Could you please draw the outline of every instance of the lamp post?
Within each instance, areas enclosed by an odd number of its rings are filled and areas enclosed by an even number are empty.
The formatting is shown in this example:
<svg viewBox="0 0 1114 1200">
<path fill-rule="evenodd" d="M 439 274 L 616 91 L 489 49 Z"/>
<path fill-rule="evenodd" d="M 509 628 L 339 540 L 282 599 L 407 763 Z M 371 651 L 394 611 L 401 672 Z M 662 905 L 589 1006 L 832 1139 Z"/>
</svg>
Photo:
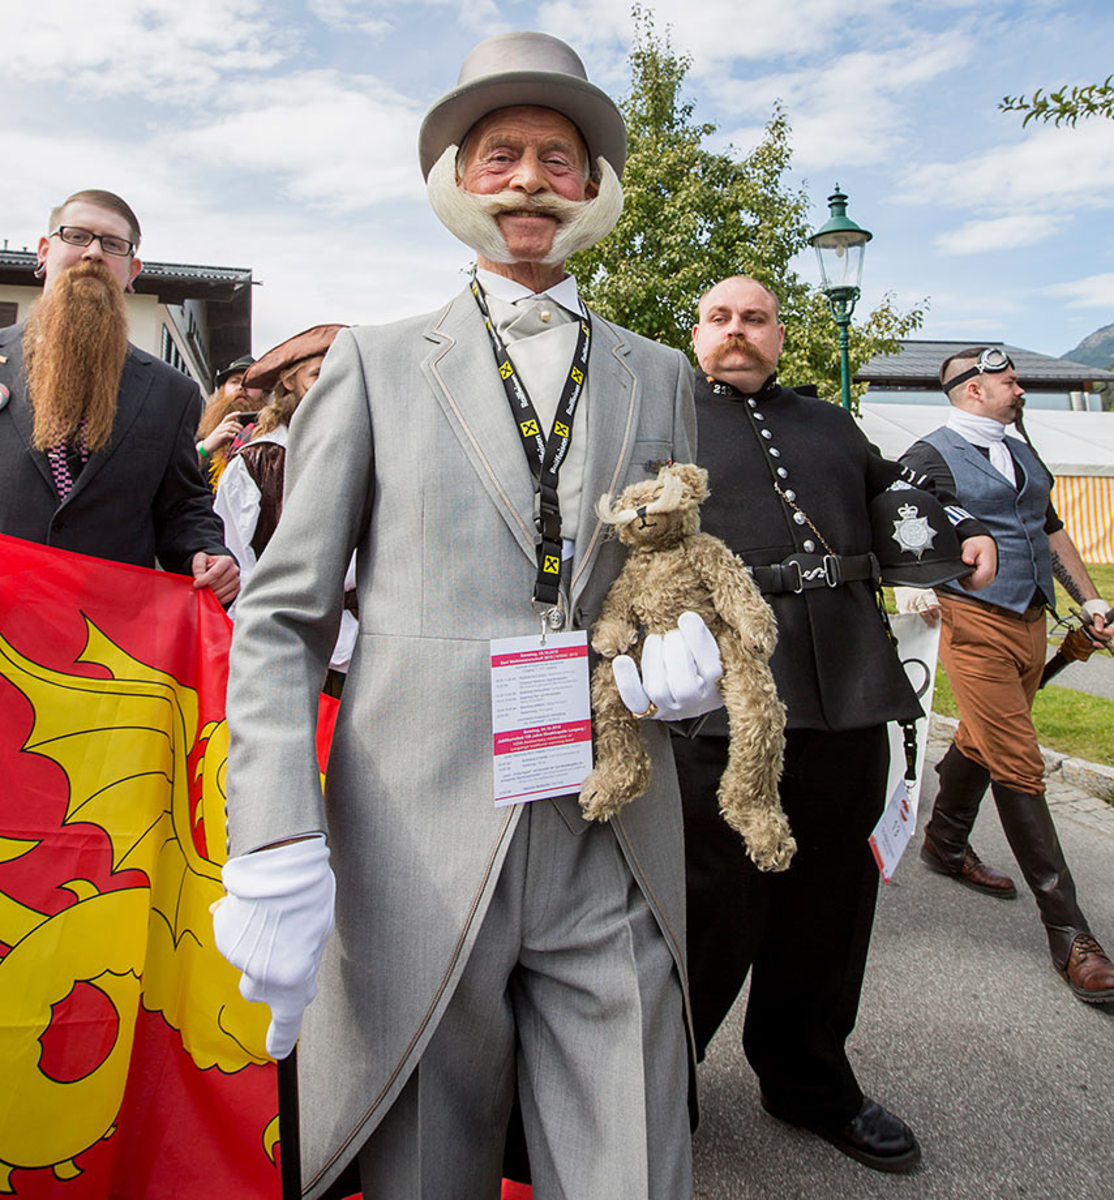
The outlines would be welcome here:
<svg viewBox="0 0 1114 1200">
<path fill-rule="evenodd" d="M 855 304 L 860 295 L 860 284 L 866 244 L 873 236 L 846 216 L 847 198 L 836 183 L 835 191 L 828 199 L 831 217 L 808 241 L 816 250 L 821 273 L 822 289 L 826 295 L 839 330 L 841 377 L 841 406 L 849 410 L 851 406 L 849 351 L 849 329 Z"/>
</svg>

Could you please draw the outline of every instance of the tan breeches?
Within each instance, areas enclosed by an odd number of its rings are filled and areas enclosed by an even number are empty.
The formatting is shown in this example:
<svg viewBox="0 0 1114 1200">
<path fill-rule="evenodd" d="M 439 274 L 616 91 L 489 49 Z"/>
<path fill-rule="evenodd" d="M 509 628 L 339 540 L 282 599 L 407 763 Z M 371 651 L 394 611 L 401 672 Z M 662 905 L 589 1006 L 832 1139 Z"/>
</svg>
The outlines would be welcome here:
<svg viewBox="0 0 1114 1200">
<path fill-rule="evenodd" d="M 955 695 L 961 718 L 954 742 L 962 754 L 986 767 L 993 780 L 1030 795 L 1044 792 L 1044 765 L 1030 713 L 1045 661 L 1047 636 L 1043 609 L 1020 617 L 992 611 L 985 607 L 939 595 L 942 614 L 940 656 Z"/>
</svg>

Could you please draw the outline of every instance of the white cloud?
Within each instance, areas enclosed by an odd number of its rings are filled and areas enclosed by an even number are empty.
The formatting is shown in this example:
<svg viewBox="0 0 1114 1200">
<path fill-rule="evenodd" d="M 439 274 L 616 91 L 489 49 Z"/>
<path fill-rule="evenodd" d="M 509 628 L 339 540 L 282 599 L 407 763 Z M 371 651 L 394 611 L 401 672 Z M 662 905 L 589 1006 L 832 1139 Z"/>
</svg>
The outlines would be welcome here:
<svg viewBox="0 0 1114 1200">
<path fill-rule="evenodd" d="M 390 30 L 392 22 L 385 17 L 368 17 L 369 11 L 377 11 L 387 6 L 363 3 L 358 0 L 309 0 L 308 11 L 330 28 L 344 32 L 361 32 L 373 38 L 378 38 Z"/>
<path fill-rule="evenodd" d="M 937 250 L 947 255 L 962 255 L 1007 249 L 1011 250 L 1037 244 L 1058 233 L 1069 217 L 1038 213 L 1028 213 L 1011 216 L 968 221 L 958 229 L 939 235 L 934 243 Z"/>
<path fill-rule="evenodd" d="M 4 65 L 7 82 L 34 83 L 61 79 L 87 96 L 139 95 L 164 99 L 205 94 L 246 68 L 256 71 L 272 67 L 297 43 L 289 32 L 268 22 L 264 0 L 191 0 L 187 5 L 174 0 L 102 0 L 94 10 L 80 0 L 9 0 L 4 24 L 20 33 L 5 40 Z"/>
<path fill-rule="evenodd" d="M 413 0 L 309 0 L 308 7 L 310 12 L 329 27 L 342 32 L 357 31 L 376 38 L 397 28 L 400 19 L 414 21 L 416 6 Z M 450 10 L 463 27 L 481 31 L 488 36 L 503 29 L 496 0 L 426 0 L 424 7 Z"/>
<path fill-rule="evenodd" d="M 793 132 L 794 161 L 800 169 L 814 169 L 854 164 L 858 167 L 886 161 L 894 157 L 911 122 L 909 93 L 966 62 L 972 53 L 970 42 L 959 29 L 937 34 L 912 34 L 896 45 L 877 50 L 858 50 L 835 57 L 831 62 L 800 71 L 776 73 L 745 81 L 710 74 L 704 83 L 724 111 L 765 114 L 778 99 L 786 106 Z M 731 130 L 731 141 L 744 146 L 745 130 Z"/>
<path fill-rule="evenodd" d="M 1048 286 L 1041 291 L 1047 295 L 1067 298 L 1069 308 L 1103 308 L 1109 310 L 1114 309 L 1114 273 L 1092 275 L 1077 280 Z"/>
<path fill-rule="evenodd" d="M 230 102 L 227 114 L 181 133 L 176 140 L 177 151 L 185 157 L 216 165 L 236 162 L 238 171 L 257 176 L 262 188 L 273 188 L 275 178 L 290 198 L 337 214 L 365 210 L 385 201 L 419 197 L 424 194 L 415 151 L 421 112 L 411 101 L 369 77 L 344 76 L 332 71 L 306 71 L 259 83 L 237 84 L 224 92 Z"/>
<path fill-rule="evenodd" d="M 930 163 L 918 167 L 902 177 L 898 199 L 908 203 L 939 204 L 1002 216 L 1042 210 L 1051 213 L 1071 214 L 1082 209 L 1105 209 L 1114 205 L 1114 121 L 1092 120 L 1073 128 L 1047 128 L 1025 131 L 1021 140 L 958 161 Z"/>
<path fill-rule="evenodd" d="M 686 0 L 656 0 L 652 7 L 656 30 L 663 35 L 669 29 L 675 47 L 692 55 L 699 69 L 733 59 L 768 60 L 789 57 L 797 60 L 827 47 L 848 27 L 849 9 L 843 0 L 704 0 L 697 6 Z M 541 26 L 581 46 L 594 47 L 616 41 L 629 43 L 633 30 L 630 0 L 551 0 L 537 9 Z M 855 28 L 867 27 L 873 16 L 897 7 L 897 0 L 859 0 L 854 9 Z"/>
</svg>

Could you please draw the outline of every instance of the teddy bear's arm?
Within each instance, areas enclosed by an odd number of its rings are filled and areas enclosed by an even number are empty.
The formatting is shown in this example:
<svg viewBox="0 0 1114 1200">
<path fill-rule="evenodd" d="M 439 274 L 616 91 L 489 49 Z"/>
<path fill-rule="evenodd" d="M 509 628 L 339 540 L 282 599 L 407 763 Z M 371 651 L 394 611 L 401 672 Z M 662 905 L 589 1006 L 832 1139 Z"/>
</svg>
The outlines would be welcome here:
<svg viewBox="0 0 1114 1200">
<path fill-rule="evenodd" d="M 633 577 L 625 564 L 607 593 L 592 631 L 592 645 L 596 652 L 609 659 L 630 649 L 637 642 L 638 628 L 632 603 Z"/>
<path fill-rule="evenodd" d="M 777 635 L 776 622 L 772 612 L 744 564 L 721 540 L 710 535 L 701 534 L 691 539 L 689 558 L 711 592 L 713 604 L 720 617 L 766 658 L 773 653 Z"/>
</svg>

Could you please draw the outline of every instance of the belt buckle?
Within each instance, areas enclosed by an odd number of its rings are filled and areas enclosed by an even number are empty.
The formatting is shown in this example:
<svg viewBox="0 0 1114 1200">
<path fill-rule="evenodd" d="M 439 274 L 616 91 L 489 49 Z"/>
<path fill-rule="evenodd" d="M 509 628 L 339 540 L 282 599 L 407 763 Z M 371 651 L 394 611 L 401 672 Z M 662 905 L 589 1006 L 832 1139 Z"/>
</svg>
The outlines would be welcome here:
<svg viewBox="0 0 1114 1200">
<path fill-rule="evenodd" d="M 783 573 L 787 567 L 793 567 L 796 571 L 796 586 L 790 586 L 785 589 L 795 594 L 801 594 L 804 589 L 804 581 L 799 561 L 795 559 L 791 559 L 780 564 Z"/>
<path fill-rule="evenodd" d="M 827 584 L 831 589 L 839 586 L 841 582 L 840 562 L 837 556 L 830 554 L 823 555 L 823 565 Z"/>
</svg>

